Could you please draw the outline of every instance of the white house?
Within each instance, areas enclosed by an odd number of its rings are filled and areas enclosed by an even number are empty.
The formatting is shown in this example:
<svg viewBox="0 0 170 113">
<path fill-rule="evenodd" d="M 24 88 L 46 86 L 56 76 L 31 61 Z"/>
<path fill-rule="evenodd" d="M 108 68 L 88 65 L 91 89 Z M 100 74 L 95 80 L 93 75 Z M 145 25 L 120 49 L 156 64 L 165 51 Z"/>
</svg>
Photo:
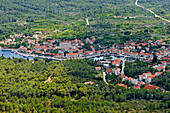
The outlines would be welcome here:
<svg viewBox="0 0 170 113">
<path fill-rule="evenodd" d="M 113 71 L 115 75 L 119 75 L 120 73 L 120 71 L 121 69 L 117 67 L 116 66 L 113 70 Z"/>
<path fill-rule="evenodd" d="M 143 75 L 145 75 L 147 77 L 152 75 L 152 73 L 150 72 L 146 73 L 143 73 Z"/>
<path fill-rule="evenodd" d="M 143 79 L 147 79 L 147 77 L 152 75 L 152 73 L 148 72 L 149 73 L 144 73 L 141 75 L 139 75 L 139 80 L 142 81 Z"/>
<path fill-rule="evenodd" d="M 139 75 L 139 80 L 142 81 L 144 79 L 146 79 L 145 75 Z"/>
<path fill-rule="evenodd" d="M 109 68 L 109 64 L 103 64 L 104 67 Z"/>
<path fill-rule="evenodd" d="M 136 84 L 138 83 L 138 80 L 136 79 L 131 79 L 131 83 Z"/>
<path fill-rule="evenodd" d="M 146 82 L 149 83 L 150 83 L 155 76 L 158 76 L 156 75 L 150 75 L 152 76 L 148 76 L 146 79 Z"/>
<path fill-rule="evenodd" d="M 35 34 L 34 33 L 33 38 L 37 39 L 39 37 L 37 36 L 39 35 Z"/>
</svg>

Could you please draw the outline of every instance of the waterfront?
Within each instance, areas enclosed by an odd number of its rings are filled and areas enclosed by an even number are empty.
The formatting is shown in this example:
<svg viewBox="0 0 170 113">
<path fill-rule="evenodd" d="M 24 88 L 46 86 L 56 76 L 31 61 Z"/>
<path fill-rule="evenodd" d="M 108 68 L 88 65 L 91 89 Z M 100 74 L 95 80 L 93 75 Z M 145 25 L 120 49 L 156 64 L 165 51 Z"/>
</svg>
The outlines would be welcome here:
<svg viewBox="0 0 170 113">
<path fill-rule="evenodd" d="M 2 56 L 2 55 L 6 58 L 20 58 L 27 59 L 28 58 L 29 60 L 33 60 L 34 57 L 32 56 L 26 56 L 28 57 L 24 56 L 20 55 L 13 52 L 9 50 L 0 50 L 0 56 Z"/>
<path fill-rule="evenodd" d="M 12 58 L 10 59 L 15 58 L 20 58 L 32 60 L 34 59 L 34 58 L 33 54 L 32 56 L 25 55 L 24 57 L 24 54 L 17 54 L 16 52 L 9 50 L 0 50 L 0 56 L 2 56 L 2 55 L 6 58 Z M 88 58 L 94 60 L 95 61 L 99 60 L 103 60 L 107 58 L 104 58 L 108 56 L 107 55 L 105 56 L 99 56 Z M 117 59 L 121 59 L 123 58 L 119 58 L 114 56 L 110 56 L 111 58 L 111 60 Z M 34 57 L 40 57 L 40 59 L 46 58 L 51 59 L 51 57 L 36 56 Z M 58 60 L 60 59 L 56 59 L 54 60 Z"/>
</svg>

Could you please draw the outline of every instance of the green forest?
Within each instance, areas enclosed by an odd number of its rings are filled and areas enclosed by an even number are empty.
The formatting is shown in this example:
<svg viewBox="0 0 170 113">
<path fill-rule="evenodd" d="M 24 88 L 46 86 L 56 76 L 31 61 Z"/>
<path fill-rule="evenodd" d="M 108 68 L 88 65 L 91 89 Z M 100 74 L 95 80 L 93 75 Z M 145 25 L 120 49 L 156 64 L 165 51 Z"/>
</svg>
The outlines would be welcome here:
<svg viewBox="0 0 170 113">
<path fill-rule="evenodd" d="M 119 87 L 113 84 L 107 85 L 101 80 L 94 78 L 96 72 L 94 70 L 95 62 L 87 59 L 59 61 L 37 60 L 35 62 L 24 59 L 14 59 L 4 58 L 3 55 L 0 59 L 0 80 L 1 78 L 0 87 L 0 111 L 5 112 L 23 112 L 27 113 L 32 112 L 45 112 L 49 113 L 62 112 L 126 112 L 130 111 L 139 112 L 139 111 L 144 112 L 168 112 L 170 105 L 170 92 L 163 92 L 159 90 L 147 90 L 143 88 L 139 90 L 131 89 L 126 89 L 123 87 Z M 86 85 L 83 83 L 87 81 L 92 81 L 95 83 L 92 85 Z M 51 77 L 52 83 L 44 82 L 49 78 L 47 77 Z"/>
<path fill-rule="evenodd" d="M 145 39 L 145 37 L 152 38 L 150 37 L 159 38 L 168 38 L 170 27 L 168 23 L 166 24 L 162 21 L 147 11 L 136 6 L 135 5 L 135 0 L 73 0 L 14 0 L 0 0 L 0 13 L 1 11 L 0 20 L 0 41 L 6 39 L 12 34 L 23 34 L 26 36 L 32 36 L 35 31 L 49 31 L 49 38 L 59 38 L 65 40 L 70 40 L 74 38 L 78 38 L 80 39 L 92 36 L 99 37 L 101 38 L 95 43 L 99 43 L 102 45 L 107 47 L 114 43 L 123 43 L 126 41 L 133 40 L 137 41 Z M 168 15 L 169 10 L 167 7 L 169 3 L 168 0 L 164 0 L 164 3 L 157 0 L 148 1 L 144 4 L 141 0 L 139 0 L 139 4 L 143 5 L 152 4 L 151 8 L 157 6 L 155 5 L 162 7 L 158 10 L 162 16 L 170 17 Z M 85 19 L 89 17 L 90 26 L 87 26 Z M 72 34 L 71 36 L 67 34 Z"/>
</svg>

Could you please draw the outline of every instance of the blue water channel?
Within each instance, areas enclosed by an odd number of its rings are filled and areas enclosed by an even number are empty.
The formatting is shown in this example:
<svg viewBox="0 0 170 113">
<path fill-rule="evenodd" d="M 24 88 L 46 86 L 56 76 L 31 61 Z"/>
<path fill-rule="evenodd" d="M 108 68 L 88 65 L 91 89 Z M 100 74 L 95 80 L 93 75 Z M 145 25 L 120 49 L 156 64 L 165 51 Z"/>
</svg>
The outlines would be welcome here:
<svg viewBox="0 0 170 113">
<path fill-rule="evenodd" d="M 35 58 L 32 56 L 23 56 L 15 53 L 9 50 L 0 50 L 0 56 L 2 56 L 2 55 L 6 58 L 12 58 L 10 59 L 15 58 L 21 58 L 26 59 L 29 58 L 27 59 L 32 60 Z M 95 61 L 101 60 L 105 60 L 104 59 L 105 56 L 101 56 L 97 57 L 89 58 Z M 122 58 L 120 58 L 113 56 L 109 56 L 112 58 L 109 60 L 120 59 L 122 60 Z M 41 57 L 40 59 L 42 59 Z"/>
<path fill-rule="evenodd" d="M 27 59 L 32 60 L 35 59 L 31 56 L 26 57 L 15 53 L 9 50 L 0 50 L 0 56 L 2 56 L 2 55 L 6 58 L 12 58 L 10 59 L 15 58 L 21 58 L 26 59 L 29 58 Z"/>
</svg>

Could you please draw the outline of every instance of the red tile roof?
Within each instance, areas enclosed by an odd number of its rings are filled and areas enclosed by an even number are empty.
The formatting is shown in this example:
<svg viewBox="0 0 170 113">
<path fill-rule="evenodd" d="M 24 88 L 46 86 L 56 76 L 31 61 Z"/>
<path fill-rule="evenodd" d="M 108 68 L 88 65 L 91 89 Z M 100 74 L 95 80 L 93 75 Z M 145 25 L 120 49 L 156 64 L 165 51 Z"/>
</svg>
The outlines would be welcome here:
<svg viewBox="0 0 170 113">
<path fill-rule="evenodd" d="M 25 47 L 22 47 L 20 48 L 19 49 L 27 50 L 27 48 Z"/>
<path fill-rule="evenodd" d="M 60 54 L 55 54 L 55 56 L 60 56 Z"/>
<path fill-rule="evenodd" d="M 145 77 L 145 75 L 138 75 L 141 77 Z"/>
<path fill-rule="evenodd" d="M 94 85 L 93 84 L 95 83 L 93 82 L 90 81 L 83 83 L 87 85 L 88 84 Z"/>
<path fill-rule="evenodd" d="M 114 68 L 115 71 L 119 71 L 121 69 L 117 67 Z"/>
<path fill-rule="evenodd" d="M 42 53 L 44 51 L 35 51 L 35 53 Z"/>
<path fill-rule="evenodd" d="M 138 81 L 138 84 L 146 84 L 144 82 Z"/>
<path fill-rule="evenodd" d="M 153 42 L 150 40 L 148 40 L 148 42 Z"/>
<path fill-rule="evenodd" d="M 93 49 L 95 48 L 91 45 L 90 44 L 91 49 Z"/>
<path fill-rule="evenodd" d="M 129 78 L 126 79 L 129 80 L 129 81 L 133 79 L 134 78 L 129 77 Z"/>
<path fill-rule="evenodd" d="M 92 39 L 93 43 L 96 39 L 94 38 Z"/>
<path fill-rule="evenodd" d="M 152 76 L 152 73 L 150 72 L 146 73 L 144 73 L 144 75 L 148 75 L 151 74 Z"/>
<path fill-rule="evenodd" d="M 66 57 L 68 55 L 78 55 L 78 53 L 66 53 Z"/>
<path fill-rule="evenodd" d="M 161 61 L 162 64 L 167 63 L 167 61 Z"/>
<path fill-rule="evenodd" d="M 101 67 L 95 67 L 95 70 L 101 70 Z"/>
<path fill-rule="evenodd" d="M 39 48 L 39 46 L 35 46 L 32 48 Z"/>
<path fill-rule="evenodd" d="M 158 66 L 160 67 L 157 67 L 157 70 L 166 69 L 162 66 Z"/>
<path fill-rule="evenodd" d="M 119 62 L 112 62 L 112 65 L 117 64 L 119 64 Z"/>
<path fill-rule="evenodd" d="M 148 76 L 148 78 L 153 78 L 157 75 L 150 75 L 152 76 Z"/>
<path fill-rule="evenodd" d="M 53 55 L 53 53 L 49 53 L 47 52 L 44 54 L 49 55 Z"/>
<path fill-rule="evenodd" d="M 118 84 L 116 85 L 121 86 L 127 88 L 127 86 L 123 84 Z"/>
<path fill-rule="evenodd" d="M 114 59 L 114 62 L 121 62 L 121 60 L 119 59 Z"/>
<path fill-rule="evenodd" d="M 136 85 L 135 86 L 134 88 L 136 89 L 140 89 L 140 86 Z"/>
<path fill-rule="evenodd" d="M 127 76 L 123 75 L 120 76 L 123 78 L 127 78 Z"/>
<path fill-rule="evenodd" d="M 106 70 L 108 73 L 112 73 L 112 69 L 111 68 L 107 68 Z"/>
<path fill-rule="evenodd" d="M 156 89 L 157 87 L 153 85 L 151 85 L 147 86 L 149 85 L 143 87 L 146 89 L 150 89 L 148 90 L 152 89 Z"/>
<path fill-rule="evenodd" d="M 146 45 L 149 43 L 141 43 L 141 45 L 145 46 Z"/>
<path fill-rule="evenodd" d="M 131 43 L 131 45 L 135 45 L 135 43 Z"/>
<path fill-rule="evenodd" d="M 101 61 L 98 61 L 98 64 L 101 64 Z"/>
</svg>

